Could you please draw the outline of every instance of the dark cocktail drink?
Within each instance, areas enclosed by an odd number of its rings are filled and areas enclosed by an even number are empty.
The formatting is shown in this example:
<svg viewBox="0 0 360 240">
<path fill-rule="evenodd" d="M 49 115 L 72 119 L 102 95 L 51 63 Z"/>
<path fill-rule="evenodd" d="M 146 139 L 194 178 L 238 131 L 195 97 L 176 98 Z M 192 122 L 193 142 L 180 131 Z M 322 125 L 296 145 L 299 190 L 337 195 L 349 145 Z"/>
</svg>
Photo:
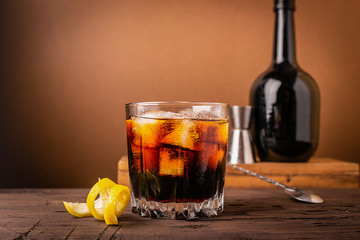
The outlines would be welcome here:
<svg viewBox="0 0 360 240">
<path fill-rule="evenodd" d="M 132 193 L 132 210 L 146 216 L 172 218 L 195 218 L 203 215 L 208 216 L 215 215 L 223 210 L 223 193 L 225 176 L 228 124 L 227 115 L 222 117 L 219 113 L 203 110 L 195 111 L 182 103 L 181 111 L 165 111 L 157 109 L 143 112 L 139 114 L 129 115 L 126 121 L 128 145 L 129 171 Z"/>
</svg>

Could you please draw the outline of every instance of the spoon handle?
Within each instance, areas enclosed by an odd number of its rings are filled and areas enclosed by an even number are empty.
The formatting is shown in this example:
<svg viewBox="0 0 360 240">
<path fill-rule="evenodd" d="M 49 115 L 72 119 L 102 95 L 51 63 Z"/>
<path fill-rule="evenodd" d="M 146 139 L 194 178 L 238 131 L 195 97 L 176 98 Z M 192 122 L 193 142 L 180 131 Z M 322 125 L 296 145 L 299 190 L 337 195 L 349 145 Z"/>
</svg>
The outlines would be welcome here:
<svg viewBox="0 0 360 240">
<path fill-rule="evenodd" d="M 229 164 L 230 166 L 236 170 L 243 172 L 254 177 L 258 178 L 262 180 L 270 183 L 283 188 L 288 188 L 287 186 L 278 182 L 274 180 L 259 174 L 255 173 L 251 171 L 238 166 L 237 165 Z"/>
</svg>

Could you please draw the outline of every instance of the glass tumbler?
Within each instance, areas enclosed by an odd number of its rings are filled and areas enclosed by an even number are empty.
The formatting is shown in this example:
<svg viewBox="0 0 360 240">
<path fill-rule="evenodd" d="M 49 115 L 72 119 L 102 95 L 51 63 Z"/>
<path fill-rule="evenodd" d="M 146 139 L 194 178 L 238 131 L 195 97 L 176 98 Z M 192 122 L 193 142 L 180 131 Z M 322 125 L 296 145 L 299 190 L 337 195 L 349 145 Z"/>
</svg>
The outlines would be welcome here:
<svg viewBox="0 0 360 240">
<path fill-rule="evenodd" d="M 204 216 L 208 217 L 217 215 L 224 209 L 224 189 L 227 149 L 228 133 L 229 108 L 227 104 L 219 103 L 187 102 L 141 102 L 126 104 L 126 118 L 129 172 L 131 189 L 131 205 L 132 211 L 141 215 L 156 218 L 179 219 L 193 219 Z"/>
</svg>

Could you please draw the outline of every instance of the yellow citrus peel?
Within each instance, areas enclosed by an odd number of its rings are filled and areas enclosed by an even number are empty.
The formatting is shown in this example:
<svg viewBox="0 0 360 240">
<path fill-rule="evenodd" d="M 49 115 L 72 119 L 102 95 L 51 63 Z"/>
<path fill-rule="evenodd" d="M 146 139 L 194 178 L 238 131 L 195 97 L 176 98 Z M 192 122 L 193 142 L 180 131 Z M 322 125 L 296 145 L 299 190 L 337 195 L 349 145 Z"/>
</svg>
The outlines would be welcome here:
<svg viewBox="0 0 360 240">
<path fill-rule="evenodd" d="M 94 185 L 91 189 L 87 197 L 87 206 L 89 210 L 94 217 L 95 218 L 99 220 L 104 220 L 104 210 L 106 203 L 107 200 L 112 187 L 117 184 L 114 183 L 114 182 L 107 178 L 103 178 Z M 95 208 L 94 201 L 95 203 L 96 197 L 100 194 L 101 194 L 100 198 L 103 202 L 102 207 L 98 208 Z"/>
<path fill-rule="evenodd" d="M 89 210 L 86 203 L 75 203 L 63 201 L 63 203 L 67 211 L 74 216 L 79 217 L 87 217 L 92 216 L 92 215 Z"/>
<path fill-rule="evenodd" d="M 86 203 L 82 203 L 64 202 L 63 203 L 67 211 L 74 216 L 79 217 L 87 217 L 92 216 L 99 220 L 104 220 L 109 225 L 114 225 L 118 224 L 118 218 L 123 212 L 127 206 L 129 202 L 130 198 L 130 191 L 127 186 L 119 185 L 107 178 L 103 178 L 98 181 L 91 189 L 87 197 Z M 99 198 L 96 197 L 99 195 Z"/>
<path fill-rule="evenodd" d="M 109 197 L 106 204 L 104 215 L 105 220 L 106 224 L 110 225 L 114 225 L 118 224 L 118 219 L 117 219 L 123 212 L 127 206 L 129 202 L 130 198 L 130 191 L 128 187 L 121 185 L 114 185 L 111 189 Z"/>
</svg>

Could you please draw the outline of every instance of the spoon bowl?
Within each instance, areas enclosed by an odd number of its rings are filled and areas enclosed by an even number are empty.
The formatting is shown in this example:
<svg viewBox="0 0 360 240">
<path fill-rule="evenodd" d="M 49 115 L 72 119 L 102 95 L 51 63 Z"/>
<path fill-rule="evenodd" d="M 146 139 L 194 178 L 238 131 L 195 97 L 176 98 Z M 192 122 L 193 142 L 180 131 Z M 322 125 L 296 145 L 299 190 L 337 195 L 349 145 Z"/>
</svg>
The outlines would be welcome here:
<svg viewBox="0 0 360 240">
<path fill-rule="evenodd" d="M 289 187 L 285 187 L 285 192 L 295 199 L 299 201 L 311 203 L 323 203 L 324 201 L 322 198 L 310 191 L 309 191 L 302 189 Z"/>
</svg>

